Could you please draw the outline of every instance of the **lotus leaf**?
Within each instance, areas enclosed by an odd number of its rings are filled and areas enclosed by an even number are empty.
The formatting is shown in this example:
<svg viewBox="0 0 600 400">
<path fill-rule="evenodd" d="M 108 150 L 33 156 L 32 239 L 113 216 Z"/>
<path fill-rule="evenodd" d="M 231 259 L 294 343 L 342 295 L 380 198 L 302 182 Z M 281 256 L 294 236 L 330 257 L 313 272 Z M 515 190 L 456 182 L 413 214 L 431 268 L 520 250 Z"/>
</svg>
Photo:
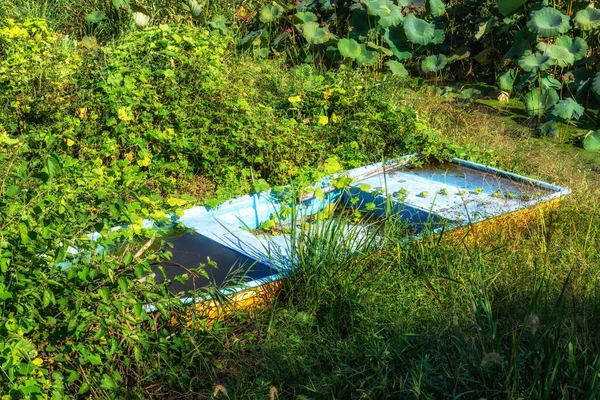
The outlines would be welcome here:
<svg viewBox="0 0 600 400">
<path fill-rule="evenodd" d="M 365 44 L 361 44 L 361 54 L 358 56 L 356 60 L 358 64 L 363 65 L 371 65 L 375 64 L 378 60 L 378 53 L 375 51 L 368 50 Z"/>
<path fill-rule="evenodd" d="M 318 21 L 317 17 L 314 13 L 310 12 L 298 12 L 293 16 L 297 19 L 304 23 L 307 22 L 316 22 Z"/>
<path fill-rule="evenodd" d="M 269 23 L 274 21 L 282 17 L 284 9 L 281 5 L 277 4 L 266 4 L 261 10 L 259 14 L 259 18 L 261 22 L 265 23 Z"/>
<path fill-rule="evenodd" d="M 445 14 L 445 5 L 442 0 L 429 0 L 429 7 L 431 14 L 437 17 L 441 16 Z"/>
<path fill-rule="evenodd" d="M 571 98 L 569 98 L 558 101 L 552 110 L 551 114 L 564 120 L 571 120 L 573 119 L 578 120 L 582 116 L 584 111 L 584 107 L 579 104 Z"/>
<path fill-rule="evenodd" d="M 97 23 L 105 19 L 107 14 L 103 11 L 96 11 L 91 13 L 90 13 L 85 16 L 85 20 L 92 23 Z"/>
<path fill-rule="evenodd" d="M 527 72 L 531 72 L 536 73 L 546 70 L 553 65 L 555 60 L 547 53 L 534 53 L 526 52 L 524 56 L 519 59 L 518 63 L 521 68 Z"/>
<path fill-rule="evenodd" d="M 506 17 L 507 16 L 513 13 L 521 8 L 525 5 L 526 1 L 527 0 L 498 0 L 498 8 L 501 14 Z"/>
<path fill-rule="evenodd" d="M 338 43 L 338 49 L 341 55 L 352 59 L 356 59 L 361 55 L 362 51 L 361 46 L 356 40 L 352 39 L 340 39 Z"/>
<path fill-rule="evenodd" d="M 570 30 L 569 17 L 563 14 L 558 10 L 552 7 L 544 7 L 540 9 L 532 12 L 530 21 L 528 23 L 528 28 L 533 32 L 537 34 L 541 37 L 548 37 L 559 34 L 565 33 Z"/>
<path fill-rule="evenodd" d="M 583 142 L 583 145 L 586 150 L 591 151 L 596 151 L 600 150 L 600 129 L 594 132 L 590 131 L 590 132 L 585 138 Z"/>
<path fill-rule="evenodd" d="M 444 42 L 445 38 L 445 33 L 444 29 L 436 29 L 434 34 L 434 38 L 432 39 L 431 43 L 436 44 L 441 44 Z"/>
<path fill-rule="evenodd" d="M 422 64 L 422 68 L 423 72 L 427 73 L 432 72 L 437 72 L 441 71 L 445 67 L 447 63 L 447 59 L 445 55 L 441 54 L 439 55 L 433 55 L 428 57 L 423 60 Z"/>
<path fill-rule="evenodd" d="M 225 34 L 227 32 L 227 28 L 226 23 L 227 22 L 226 18 L 222 15 L 217 15 L 213 17 L 209 23 L 209 24 L 212 28 L 221 30 L 221 32 Z"/>
<path fill-rule="evenodd" d="M 368 15 L 365 11 L 361 10 L 355 10 L 352 14 L 350 21 L 350 27 L 351 29 L 350 34 L 352 37 L 361 39 L 367 36 L 368 33 L 371 28 Z"/>
<path fill-rule="evenodd" d="M 365 4 L 367 7 L 367 11 L 369 15 L 380 17 L 379 21 L 379 25 L 385 28 L 392 26 L 396 26 L 402 22 L 403 16 L 401 8 L 392 2 L 388 0 L 366 0 Z"/>
<path fill-rule="evenodd" d="M 396 57 L 400 60 L 409 59 L 412 55 L 411 50 L 407 43 L 403 28 L 399 27 L 389 27 L 385 32 L 383 38 L 385 42 L 389 45 L 391 50 Z"/>
<path fill-rule="evenodd" d="M 430 43 L 434 39 L 435 33 L 435 27 L 434 25 L 416 17 L 412 14 L 408 14 L 404 20 L 404 31 L 408 40 L 416 44 L 422 45 L 424 46 Z"/>
<path fill-rule="evenodd" d="M 547 136 L 552 137 L 557 137 L 559 134 L 558 123 L 553 120 L 549 120 L 551 121 L 547 121 L 538 126 L 541 133 Z"/>
<path fill-rule="evenodd" d="M 575 61 L 581 60 L 586 54 L 588 49 L 588 45 L 586 41 L 579 37 L 572 38 L 568 36 L 558 36 L 555 42 L 557 46 L 561 46 L 566 48 L 573 56 Z"/>
<path fill-rule="evenodd" d="M 322 27 L 316 22 L 308 22 L 301 25 L 302 34 L 309 44 L 322 44 L 328 41 L 334 37 L 329 31 L 327 27 Z"/>
<path fill-rule="evenodd" d="M 542 87 L 545 89 L 554 89 L 558 90 L 562 88 L 562 83 L 550 75 L 549 74 L 545 76 L 544 76 L 541 81 Z"/>
<path fill-rule="evenodd" d="M 554 59 L 556 64 L 560 67 L 566 67 L 574 64 L 575 59 L 572 53 L 565 47 L 558 45 L 544 43 L 540 42 L 537 46 L 537 50 L 544 52 Z"/>
<path fill-rule="evenodd" d="M 588 8 L 578 11 L 575 17 L 575 21 L 582 30 L 590 30 L 595 29 L 600 27 L 600 10 L 594 8 L 588 7 Z"/>
<path fill-rule="evenodd" d="M 387 61 L 387 65 L 391 72 L 395 75 L 402 77 L 406 77 L 409 75 L 408 72 L 402 63 L 399 62 L 394 60 Z"/>
<path fill-rule="evenodd" d="M 559 96 L 555 89 L 544 90 L 540 90 L 539 88 L 535 88 L 525 95 L 524 101 L 526 106 L 527 112 L 529 116 L 538 116 L 542 115 L 555 104 L 559 101 Z"/>
<path fill-rule="evenodd" d="M 500 89 L 508 92 L 512 91 L 515 79 L 516 79 L 516 70 L 512 69 L 511 69 L 506 72 L 498 76 L 497 80 L 496 81 L 497 84 Z"/>
<path fill-rule="evenodd" d="M 508 52 L 504 55 L 502 59 L 503 61 L 513 57 L 520 58 L 528 51 L 532 51 L 530 43 L 534 35 L 526 28 L 524 28 L 515 34 L 513 38 L 513 43 Z"/>
</svg>

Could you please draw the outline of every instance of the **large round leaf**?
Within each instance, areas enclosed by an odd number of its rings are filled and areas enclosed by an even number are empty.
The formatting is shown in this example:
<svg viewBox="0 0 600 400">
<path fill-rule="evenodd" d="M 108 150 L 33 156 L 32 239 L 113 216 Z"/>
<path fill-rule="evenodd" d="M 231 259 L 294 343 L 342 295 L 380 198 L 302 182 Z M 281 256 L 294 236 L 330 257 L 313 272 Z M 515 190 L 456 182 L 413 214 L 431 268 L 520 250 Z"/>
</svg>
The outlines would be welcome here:
<svg viewBox="0 0 600 400">
<path fill-rule="evenodd" d="M 571 98 L 569 98 L 558 101 L 552 110 L 552 115 L 560 118 L 564 120 L 571 120 L 573 119 L 578 120 L 582 116 L 584 111 L 584 107 L 579 104 Z"/>
<path fill-rule="evenodd" d="M 428 57 L 423 60 L 422 64 L 422 68 L 423 72 L 427 73 L 432 72 L 439 72 L 445 67 L 447 63 L 447 59 L 445 55 L 442 54 L 438 55 L 433 55 Z"/>
<path fill-rule="evenodd" d="M 585 138 L 583 142 L 583 145 L 586 150 L 591 151 L 596 151 L 600 150 L 600 130 L 596 130 L 595 132 L 590 132 Z"/>
<path fill-rule="evenodd" d="M 341 55 L 348 58 L 355 59 L 360 56 L 362 51 L 361 46 L 356 40 L 352 39 L 340 39 L 338 43 L 338 49 Z"/>
<path fill-rule="evenodd" d="M 434 37 L 431 42 L 433 44 L 441 44 L 444 42 L 445 38 L 445 31 L 442 29 L 436 29 L 434 35 Z"/>
<path fill-rule="evenodd" d="M 318 20 L 317 16 L 314 13 L 310 12 L 297 12 L 294 16 L 296 19 L 304 23 L 305 22 L 317 22 Z"/>
<path fill-rule="evenodd" d="M 523 7 L 526 1 L 527 0 L 498 0 L 498 8 L 501 14 L 506 17 L 507 16 L 513 13 Z"/>
<path fill-rule="evenodd" d="M 434 39 L 435 33 L 435 27 L 434 25 L 416 17 L 412 14 L 408 14 L 404 20 L 404 31 L 408 40 L 416 44 L 422 45 L 424 46 L 430 43 Z"/>
<path fill-rule="evenodd" d="M 386 63 L 391 72 L 395 75 L 402 77 L 406 77 L 409 75 L 408 72 L 402 63 L 399 62 L 394 60 L 391 60 Z"/>
<path fill-rule="evenodd" d="M 552 7 L 545 7 L 531 13 L 531 18 L 528 24 L 529 29 L 541 37 L 547 37 L 554 36 L 558 34 L 566 33 L 570 28 L 569 21 L 569 17 L 563 14 L 558 10 Z"/>
<path fill-rule="evenodd" d="M 505 55 L 503 56 L 502 61 L 506 60 L 513 57 L 520 58 L 528 51 L 532 51 L 530 43 L 535 37 L 535 35 L 525 27 L 518 32 L 513 36 L 513 43 Z"/>
<path fill-rule="evenodd" d="M 534 88 L 533 90 L 526 94 L 524 100 L 527 112 L 529 116 L 535 116 L 542 115 L 555 104 L 559 101 L 559 96 L 556 90 L 551 89 L 549 90 L 541 90 L 538 88 Z"/>
<path fill-rule="evenodd" d="M 105 11 L 96 11 L 91 13 L 90 13 L 85 16 L 85 20 L 92 23 L 96 23 L 100 22 L 105 19 L 106 19 L 106 15 Z"/>
<path fill-rule="evenodd" d="M 282 17 L 284 9 L 281 5 L 277 4 L 266 4 L 261 10 L 259 14 L 259 18 L 261 22 L 265 23 L 269 23 L 274 21 Z"/>
<path fill-rule="evenodd" d="M 371 28 L 370 24 L 369 17 L 365 11 L 361 9 L 357 10 L 354 10 L 351 17 L 349 22 L 351 30 L 350 33 L 351 37 L 361 39 L 366 37 L 368 33 Z"/>
<path fill-rule="evenodd" d="M 408 59 L 412 56 L 411 49 L 408 44 L 407 40 L 402 27 L 389 27 L 385 32 L 383 38 L 386 43 L 390 46 L 390 49 L 396 57 L 400 60 Z"/>
<path fill-rule="evenodd" d="M 555 60 L 549 55 L 546 53 L 534 53 L 526 52 L 524 56 L 519 59 L 518 63 L 521 68 L 527 72 L 531 72 L 536 73 L 546 70 L 553 65 Z"/>
<path fill-rule="evenodd" d="M 586 30 L 590 30 L 595 29 L 600 27 L 600 10 L 594 8 L 588 7 L 588 8 L 578 11 L 575 17 L 575 21 L 581 29 Z"/>
<path fill-rule="evenodd" d="M 498 76 L 496 82 L 498 86 L 501 90 L 509 92 L 512 91 L 515 79 L 516 79 L 516 73 L 515 69 L 509 69 L 508 71 Z"/>
<path fill-rule="evenodd" d="M 308 22 L 301 25 L 301 30 L 304 37 L 309 44 L 322 44 L 328 41 L 334 37 L 329 31 L 327 27 L 322 27 L 316 22 Z"/>
<path fill-rule="evenodd" d="M 429 7 L 431 14 L 437 17 L 441 16 L 445 14 L 445 5 L 442 0 L 429 0 Z"/>
<path fill-rule="evenodd" d="M 402 9 L 392 2 L 388 0 L 365 0 L 364 2 L 367 7 L 367 11 L 369 15 L 380 17 L 378 24 L 385 28 L 392 26 L 396 26 L 402 22 L 403 18 Z"/>
<path fill-rule="evenodd" d="M 371 65 L 375 64 L 378 60 L 378 53 L 375 51 L 368 50 L 368 49 L 365 44 L 361 44 L 361 53 L 357 58 L 356 60 L 358 64 L 363 65 Z"/>
<path fill-rule="evenodd" d="M 555 41 L 556 45 L 564 47 L 573 55 L 575 62 L 583 58 L 587 52 L 588 48 L 588 44 L 583 38 L 577 37 L 574 39 L 568 36 L 558 36 Z"/>
<path fill-rule="evenodd" d="M 537 46 L 537 50 L 544 52 L 548 55 L 554 59 L 556 64 L 561 67 L 566 67 L 574 64 L 575 59 L 572 53 L 565 47 L 557 45 L 540 42 Z"/>
</svg>

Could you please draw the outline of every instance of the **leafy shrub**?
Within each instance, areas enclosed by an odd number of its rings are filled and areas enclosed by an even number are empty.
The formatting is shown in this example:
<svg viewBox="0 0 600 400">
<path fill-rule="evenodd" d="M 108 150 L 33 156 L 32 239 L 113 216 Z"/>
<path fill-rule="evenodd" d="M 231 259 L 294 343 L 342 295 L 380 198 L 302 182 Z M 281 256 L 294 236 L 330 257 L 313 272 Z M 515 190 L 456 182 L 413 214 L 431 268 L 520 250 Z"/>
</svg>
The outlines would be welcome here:
<svg viewBox="0 0 600 400">
<path fill-rule="evenodd" d="M 81 59 L 74 50 L 74 43 L 66 38 L 60 39 L 50 30 L 44 20 L 35 19 L 19 24 L 9 18 L 0 30 L 0 107 L 0 124 L 15 126 L 19 120 L 43 120 L 51 117 L 53 113 L 69 105 L 75 89 L 75 74 L 81 63 Z"/>
</svg>

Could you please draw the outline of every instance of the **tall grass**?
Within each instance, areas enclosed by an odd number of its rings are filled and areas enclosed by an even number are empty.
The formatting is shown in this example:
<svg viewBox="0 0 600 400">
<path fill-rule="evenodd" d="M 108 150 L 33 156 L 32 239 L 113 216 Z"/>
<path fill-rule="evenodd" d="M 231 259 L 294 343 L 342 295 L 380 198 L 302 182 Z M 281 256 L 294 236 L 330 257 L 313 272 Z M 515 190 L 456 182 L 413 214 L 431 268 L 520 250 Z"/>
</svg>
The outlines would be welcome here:
<svg viewBox="0 0 600 400">
<path fill-rule="evenodd" d="M 600 253 L 589 243 L 598 237 L 600 230 L 593 222 L 597 217 L 595 194 L 585 191 L 563 201 L 559 209 L 531 222 L 524 231 L 516 233 L 495 232 L 493 245 L 468 241 L 457 246 L 430 235 L 413 243 L 402 239 L 391 221 L 387 221 L 369 236 L 358 235 L 341 216 L 307 226 L 295 236 L 294 267 L 297 272 L 284 281 L 285 292 L 266 313 L 250 322 L 256 332 L 238 359 L 238 374 L 249 374 L 277 388 L 283 397 L 330 398 L 598 398 L 600 364 L 597 353 L 600 342 L 595 333 L 598 328 L 598 278 L 600 271 Z M 245 378 L 232 381 L 225 374 L 224 379 L 230 386 L 230 393 L 251 393 L 258 398 L 264 391 Z"/>
</svg>

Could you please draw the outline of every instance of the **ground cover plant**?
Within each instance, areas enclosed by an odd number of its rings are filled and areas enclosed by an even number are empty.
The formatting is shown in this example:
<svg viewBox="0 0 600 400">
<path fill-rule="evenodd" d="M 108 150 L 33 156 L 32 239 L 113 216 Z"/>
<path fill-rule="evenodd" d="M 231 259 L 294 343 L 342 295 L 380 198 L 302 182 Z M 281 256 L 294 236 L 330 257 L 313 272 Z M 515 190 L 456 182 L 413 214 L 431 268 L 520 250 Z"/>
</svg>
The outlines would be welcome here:
<svg viewBox="0 0 600 400">
<path fill-rule="evenodd" d="M 446 95 L 447 71 L 461 78 L 470 69 L 501 84 L 529 77 L 521 92 L 525 97 L 554 98 L 547 82 L 559 96 L 553 107 L 532 106 L 534 123 L 557 122 L 559 132 L 586 107 L 580 122 L 594 123 L 594 79 L 560 79 L 570 71 L 593 76 L 598 41 L 594 10 L 582 2 L 535 4 L 520 2 L 429 2 L 419 5 L 373 2 L 340 4 L 330 11 L 325 3 L 307 3 L 305 11 L 278 4 L 236 3 L 93 1 L 72 2 L 12 0 L 0 6 L 0 362 L 0 398 L 88 398 L 596 398 L 598 390 L 598 243 L 599 159 L 597 153 L 543 138 L 489 98 L 473 102 Z M 366 251 L 358 258 L 339 234 L 344 224 L 333 218 L 296 247 L 300 262 L 278 297 L 262 308 L 234 312 L 215 322 L 192 312 L 169 292 L 169 283 L 147 278 L 151 265 L 169 255 L 160 249 L 163 239 L 140 226 L 144 217 L 168 224 L 167 214 L 195 204 L 215 206 L 224 199 L 289 183 L 302 187 L 328 173 L 418 151 L 438 160 L 458 156 L 574 188 L 574 194 L 553 211 L 540 215 L 523 230 L 498 231 L 493 241 L 467 241 L 451 245 L 436 237 L 406 244 L 406 228 L 392 219 L 377 226 L 386 243 L 384 250 Z M 510 49 L 509 34 L 526 28 L 532 35 L 522 40 L 541 53 L 510 57 L 515 74 L 492 62 L 452 58 L 459 46 Z M 538 65 L 549 51 L 574 50 L 584 39 L 589 50 L 571 66 L 558 65 L 555 56 L 544 74 Z M 357 21 L 354 12 L 372 23 L 362 39 L 340 21 Z M 540 11 L 570 17 L 568 31 L 556 17 L 556 27 L 537 22 Z M 407 36 L 402 43 L 412 49 L 391 48 L 385 30 Z M 442 44 L 416 42 L 432 27 L 439 41 L 443 22 L 445 33 Z M 428 78 L 433 87 L 403 77 L 405 71 Z M 458 24 L 453 15 L 463 7 L 471 24 Z M 597 144 L 593 133 L 582 142 L 590 150 Z M 93 230 L 103 235 L 96 243 L 85 235 Z M 409 61 L 397 59 L 402 50 L 414 53 Z M 68 247 L 78 247 L 86 256 L 72 254 Z M 111 232 L 114 225 L 128 225 L 127 229 Z M 153 304 L 158 312 L 146 313 L 147 304 Z M 119 251 L 100 252 L 98 246 Z"/>
</svg>

